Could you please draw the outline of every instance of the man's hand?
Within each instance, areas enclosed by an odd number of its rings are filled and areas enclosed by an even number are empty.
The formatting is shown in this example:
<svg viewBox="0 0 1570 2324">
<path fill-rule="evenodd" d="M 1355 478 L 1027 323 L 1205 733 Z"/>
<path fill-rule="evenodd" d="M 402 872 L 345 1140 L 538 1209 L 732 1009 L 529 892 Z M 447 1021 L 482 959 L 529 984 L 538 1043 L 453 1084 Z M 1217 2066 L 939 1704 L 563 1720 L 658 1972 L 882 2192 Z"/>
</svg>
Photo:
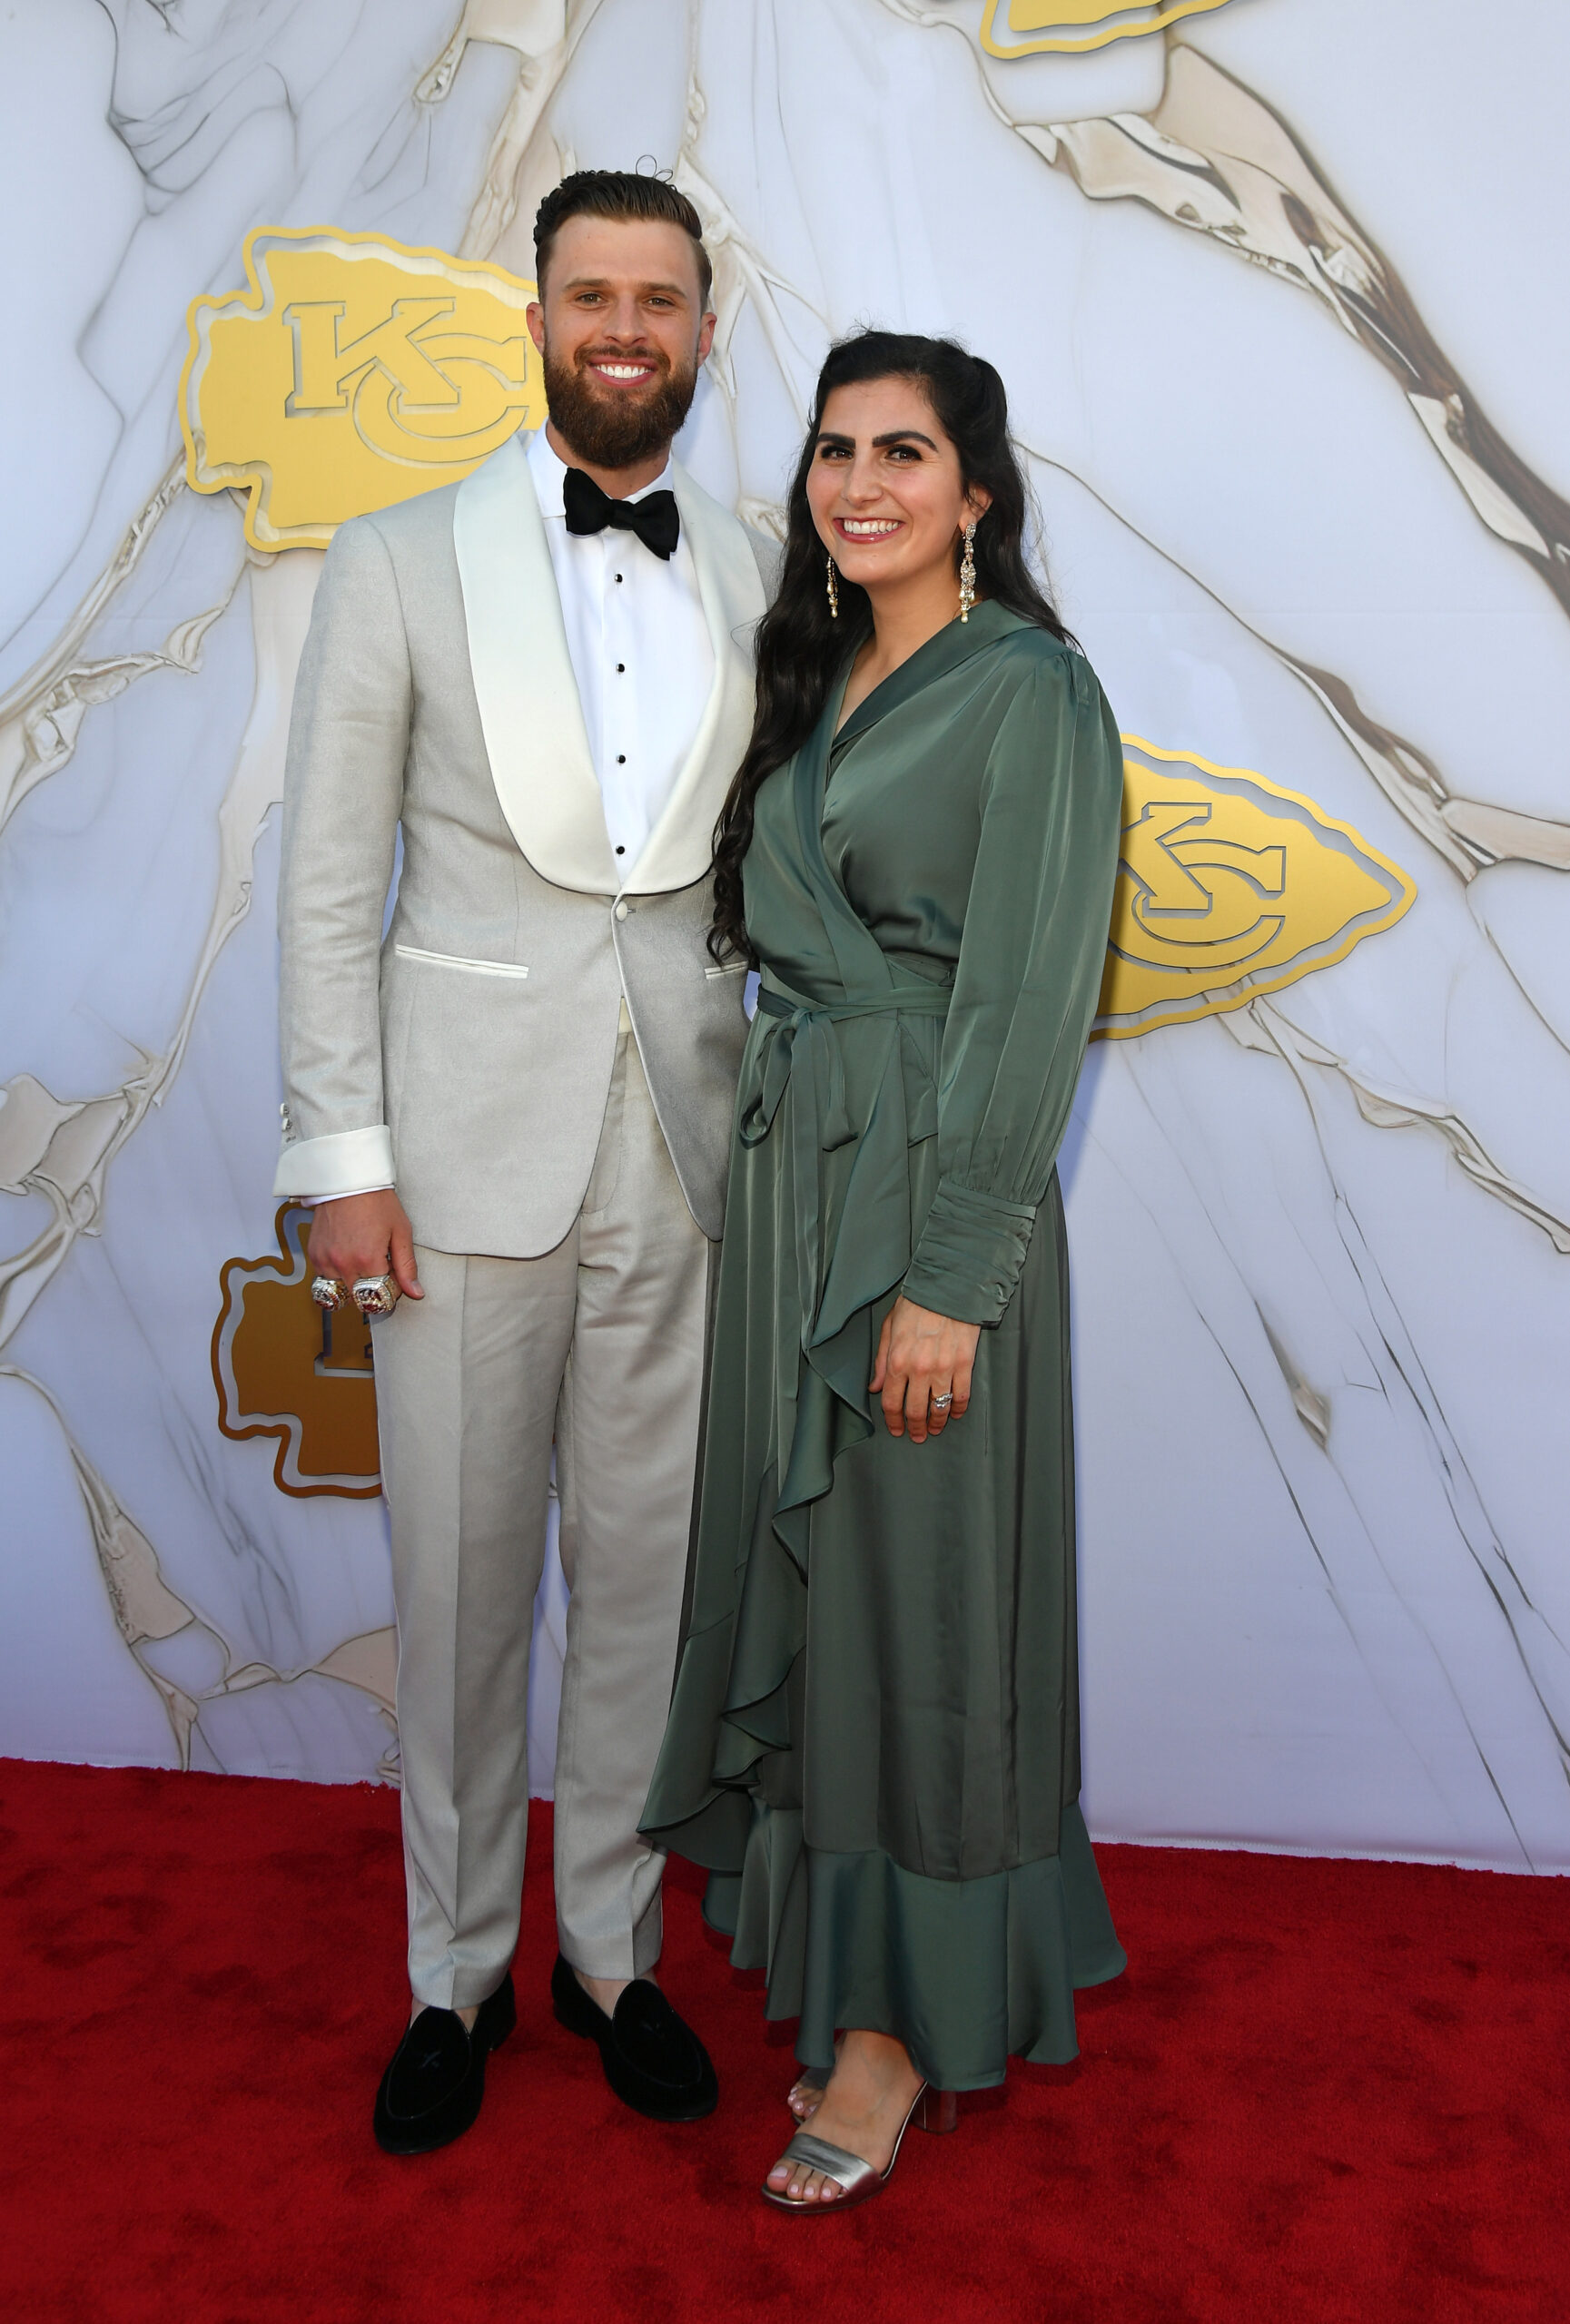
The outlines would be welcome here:
<svg viewBox="0 0 1570 2324">
<path fill-rule="evenodd" d="M 311 1272 L 338 1278 L 351 1288 L 357 1278 L 392 1274 L 401 1293 L 417 1300 L 424 1296 L 416 1274 L 411 1226 L 394 1190 L 388 1188 L 318 1204 L 307 1245 Z"/>
<path fill-rule="evenodd" d="M 880 1395 L 889 1433 L 898 1437 L 907 1433 L 917 1444 L 964 1413 L 970 1401 L 973 1360 L 982 1327 L 937 1315 L 900 1295 L 883 1324 L 870 1391 Z M 953 1404 L 933 1411 L 932 1397 L 951 1393 Z"/>
</svg>

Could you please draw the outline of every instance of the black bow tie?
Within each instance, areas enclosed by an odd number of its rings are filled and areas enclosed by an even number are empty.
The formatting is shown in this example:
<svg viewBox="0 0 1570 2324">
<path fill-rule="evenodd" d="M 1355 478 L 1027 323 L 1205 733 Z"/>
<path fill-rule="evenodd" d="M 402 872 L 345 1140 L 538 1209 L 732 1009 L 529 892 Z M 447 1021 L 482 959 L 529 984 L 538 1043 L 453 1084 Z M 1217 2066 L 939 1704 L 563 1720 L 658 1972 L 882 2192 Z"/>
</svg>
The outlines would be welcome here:
<svg viewBox="0 0 1570 2324">
<path fill-rule="evenodd" d="M 637 501 L 612 498 L 584 471 L 569 467 L 565 473 L 563 493 L 568 532 L 577 535 L 595 534 L 608 527 L 631 531 L 661 560 L 669 560 L 679 540 L 679 514 L 674 491 L 667 489 L 650 493 Z"/>
</svg>

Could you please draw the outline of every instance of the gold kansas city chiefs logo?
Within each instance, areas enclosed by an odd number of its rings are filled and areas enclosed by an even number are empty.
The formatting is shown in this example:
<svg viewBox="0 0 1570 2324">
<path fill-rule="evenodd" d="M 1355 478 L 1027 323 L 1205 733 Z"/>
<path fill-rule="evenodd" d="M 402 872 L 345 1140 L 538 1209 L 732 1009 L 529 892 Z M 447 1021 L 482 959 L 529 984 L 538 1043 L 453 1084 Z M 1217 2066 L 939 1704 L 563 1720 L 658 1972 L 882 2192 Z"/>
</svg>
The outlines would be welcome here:
<svg viewBox="0 0 1570 2324">
<path fill-rule="evenodd" d="M 1121 1039 L 1234 1009 L 1342 959 L 1363 939 L 1391 926 L 1408 908 L 1417 891 L 1408 876 L 1348 826 L 1328 817 L 1312 802 L 1247 770 L 1219 767 L 1195 754 L 1169 752 L 1125 734 L 1123 830 L 1107 961 L 1094 1034 Z"/>
<path fill-rule="evenodd" d="M 245 535 L 254 547 L 324 547 L 340 523 L 462 478 L 522 426 L 536 426 L 545 416 L 539 365 L 524 320 L 535 287 L 493 266 L 403 245 L 375 234 L 257 228 L 244 245 L 248 289 L 192 303 L 191 344 L 180 387 L 189 483 L 199 492 L 249 487 Z"/>
<path fill-rule="evenodd" d="M 1070 54 L 1091 52 L 1116 41 L 1154 34 L 1189 16 L 1210 13 L 1228 4 L 1226 0 L 1153 0 L 1153 5 L 1131 5 L 1131 0 L 986 0 L 981 32 L 981 44 L 989 54 L 1004 60 L 1049 53 Z"/>
</svg>

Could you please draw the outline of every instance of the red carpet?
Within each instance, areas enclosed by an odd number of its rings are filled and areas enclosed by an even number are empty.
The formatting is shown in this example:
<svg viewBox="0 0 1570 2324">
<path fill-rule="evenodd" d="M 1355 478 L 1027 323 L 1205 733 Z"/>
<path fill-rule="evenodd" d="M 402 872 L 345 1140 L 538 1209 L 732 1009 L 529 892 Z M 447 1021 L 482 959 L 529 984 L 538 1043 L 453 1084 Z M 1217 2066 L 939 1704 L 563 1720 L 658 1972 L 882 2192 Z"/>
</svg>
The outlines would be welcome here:
<svg viewBox="0 0 1570 2324">
<path fill-rule="evenodd" d="M 492 2063 L 484 2115 L 465 2141 L 422 2162 L 383 2159 L 368 2134 L 372 2089 L 401 2017 L 401 1890 L 395 1797 L 386 1792 L 12 1764 L 0 1765 L 0 1926 L 4 1932 L 0 2311 L 6 2324 L 479 2324 L 479 2319 L 927 2324 L 929 2319 L 1064 2319 L 1064 2324 L 1475 2323 L 1569 2315 L 1570 1894 L 1564 1883 L 1421 1868 L 1125 1848 L 1101 1852 L 1107 1888 L 1133 1965 L 1121 1983 L 1082 1998 L 1078 2064 L 1013 2073 L 1006 2091 L 964 2101 L 957 2136 L 912 2135 L 888 2193 L 843 2220 L 780 2217 L 755 2191 L 786 2134 L 790 2051 L 699 1922 L 694 1876 L 679 1867 L 668 1892 L 667 1984 L 707 2036 L 723 2082 L 720 2112 L 696 2128 L 662 2130 L 625 2113 L 607 2092 L 595 2054 L 554 2026 L 544 1994 L 552 1955 L 548 1810 L 538 1815 L 518 1963 L 519 2032 Z"/>
</svg>

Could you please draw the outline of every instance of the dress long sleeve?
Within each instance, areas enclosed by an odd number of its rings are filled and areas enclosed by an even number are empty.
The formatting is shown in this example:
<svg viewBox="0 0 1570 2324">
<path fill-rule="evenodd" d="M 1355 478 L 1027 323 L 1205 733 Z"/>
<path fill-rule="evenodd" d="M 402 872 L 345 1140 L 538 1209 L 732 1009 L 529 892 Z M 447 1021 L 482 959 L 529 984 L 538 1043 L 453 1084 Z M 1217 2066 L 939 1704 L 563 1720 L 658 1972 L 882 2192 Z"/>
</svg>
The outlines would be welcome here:
<svg viewBox="0 0 1570 2324">
<path fill-rule="evenodd" d="M 982 832 L 943 1049 L 938 1095 L 938 1187 L 903 1287 L 907 1297 L 927 1309 L 975 1324 L 996 1324 L 1011 1299 L 1068 1120 L 1101 980 L 1118 857 L 1121 797 L 1121 749 L 1113 718 L 1089 665 L 1071 653 L 1036 662 L 999 725 L 981 788 Z"/>
</svg>

